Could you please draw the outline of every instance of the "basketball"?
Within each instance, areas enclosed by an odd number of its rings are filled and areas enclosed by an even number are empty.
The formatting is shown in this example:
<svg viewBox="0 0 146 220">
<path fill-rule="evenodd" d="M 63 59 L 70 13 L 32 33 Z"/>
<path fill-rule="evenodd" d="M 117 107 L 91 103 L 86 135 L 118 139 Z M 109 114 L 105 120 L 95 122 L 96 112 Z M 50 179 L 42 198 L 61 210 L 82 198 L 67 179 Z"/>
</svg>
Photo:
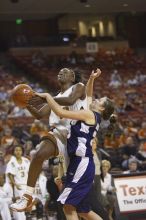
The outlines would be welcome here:
<svg viewBox="0 0 146 220">
<path fill-rule="evenodd" d="M 27 105 L 29 100 L 34 96 L 34 92 L 30 86 L 26 84 L 21 84 L 17 85 L 17 86 L 13 88 L 11 95 L 13 101 L 18 107 L 25 108 Z"/>
</svg>

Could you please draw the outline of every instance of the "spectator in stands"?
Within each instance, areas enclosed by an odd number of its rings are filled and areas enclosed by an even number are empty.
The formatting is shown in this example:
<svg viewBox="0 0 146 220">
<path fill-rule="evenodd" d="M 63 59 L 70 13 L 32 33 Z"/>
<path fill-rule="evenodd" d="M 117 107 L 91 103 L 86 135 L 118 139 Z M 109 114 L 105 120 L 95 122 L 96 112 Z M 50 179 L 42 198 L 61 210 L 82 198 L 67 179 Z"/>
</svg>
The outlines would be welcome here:
<svg viewBox="0 0 146 220">
<path fill-rule="evenodd" d="M 0 100 L 1 102 L 6 100 L 8 98 L 8 94 L 4 86 L 1 86 L 0 89 Z"/>
<path fill-rule="evenodd" d="M 124 153 L 129 156 L 133 155 L 134 157 L 136 155 L 138 147 L 134 141 L 133 137 L 127 137 L 126 142 L 126 143 L 123 147 Z"/>
<path fill-rule="evenodd" d="M 30 115 L 28 111 L 25 109 L 19 108 L 18 106 L 14 106 L 11 110 L 9 114 L 10 117 L 18 117 L 29 116 Z"/>
<path fill-rule="evenodd" d="M 94 64 L 95 63 L 95 59 L 92 55 L 87 53 L 84 58 L 84 60 L 85 64 L 90 65 Z"/>
<path fill-rule="evenodd" d="M 27 140 L 24 145 L 23 147 L 24 149 L 24 154 L 26 158 L 30 159 L 30 153 L 32 149 L 33 151 L 33 144 L 31 140 Z"/>
<path fill-rule="evenodd" d="M 11 204 L 13 195 L 13 191 L 11 186 L 9 185 L 11 184 L 6 183 L 5 180 L 5 176 L 4 174 L 0 174 L 0 212 L 2 219 L 3 220 L 9 220 L 13 219 L 11 217 L 9 206 Z"/>
<path fill-rule="evenodd" d="M 18 144 L 17 143 L 17 139 L 12 135 L 12 129 L 10 127 L 6 127 L 4 130 L 4 135 L 1 140 L 1 145 L 4 151 L 5 155 L 11 155 L 13 151 L 14 145 Z"/>
<path fill-rule="evenodd" d="M 131 100 L 127 99 L 126 99 L 124 103 L 123 107 L 126 113 L 126 111 L 131 111 L 135 110 L 135 107 Z"/>
<path fill-rule="evenodd" d="M 34 122 L 31 127 L 30 130 L 31 135 L 39 135 L 41 137 L 42 136 L 46 136 L 48 133 L 47 127 L 40 121 L 36 119 L 35 118 Z"/>
<path fill-rule="evenodd" d="M 104 200 L 104 205 L 107 209 L 109 214 L 109 219 L 112 220 L 113 220 L 113 217 L 112 216 L 114 207 L 115 197 L 113 193 L 115 192 L 115 189 L 112 184 L 112 177 L 110 173 L 109 172 L 109 171 L 111 167 L 111 163 L 107 160 L 102 160 L 102 169 L 104 181 L 102 179 L 101 182 L 101 192 L 103 196 Z"/>
<path fill-rule="evenodd" d="M 118 74 L 118 70 L 114 70 L 111 76 L 109 87 L 110 86 L 114 88 L 119 88 L 117 87 L 121 86 L 122 82 L 120 75 Z"/>
<path fill-rule="evenodd" d="M 135 142 L 133 137 L 129 136 L 128 136 L 125 141 L 125 144 L 122 146 L 120 146 L 121 154 L 121 165 L 124 170 L 128 169 L 128 162 L 130 158 L 134 156 L 135 157 L 137 153 L 138 149 L 138 146 L 136 142 Z"/>
<path fill-rule="evenodd" d="M 134 158 L 130 158 L 128 161 L 128 167 L 129 169 L 128 170 L 123 172 L 125 174 L 135 173 L 139 172 L 138 167 L 138 160 Z"/>
<path fill-rule="evenodd" d="M 135 77 L 135 78 L 138 82 L 140 84 L 145 82 L 146 80 L 146 74 L 144 74 L 139 70 L 137 70 Z"/>
<path fill-rule="evenodd" d="M 45 61 L 43 53 L 40 51 L 35 52 L 32 56 L 32 64 L 37 65 L 35 66 L 42 67 L 44 65 Z"/>
<path fill-rule="evenodd" d="M 76 52 L 77 51 L 72 51 L 67 60 L 69 63 L 69 64 L 74 65 L 76 65 L 78 62 L 78 56 Z"/>
<path fill-rule="evenodd" d="M 136 155 L 136 158 L 139 160 L 140 166 L 139 165 L 140 170 L 144 170 L 145 172 L 146 168 L 146 141 L 143 142 L 143 140 L 140 144 L 139 149 Z"/>
</svg>

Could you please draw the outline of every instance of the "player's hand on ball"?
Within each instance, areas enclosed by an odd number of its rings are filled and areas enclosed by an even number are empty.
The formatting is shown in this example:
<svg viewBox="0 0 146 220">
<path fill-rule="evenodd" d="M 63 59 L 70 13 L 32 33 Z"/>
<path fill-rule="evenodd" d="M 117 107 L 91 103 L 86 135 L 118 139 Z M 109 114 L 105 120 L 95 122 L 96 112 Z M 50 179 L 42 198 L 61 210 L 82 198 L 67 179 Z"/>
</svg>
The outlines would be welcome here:
<svg viewBox="0 0 146 220">
<path fill-rule="evenodd" d="M 47 102 L 46 101 L 45 98 L 39 97 L 41 96 L 36 95 L 36 93 L 34 93 L 34 96 L 29 100 L 28 105 L 34 106 L 38 106 L 43 104 Z"/>
<path fill-rule="evenodd" d="M 98 67 L 94 73 L 94 69 L 92 72 L 90 76 L 90 77 L 94 79 L 99 77 L 101 75 L 101 71 Z"/>
</svg>

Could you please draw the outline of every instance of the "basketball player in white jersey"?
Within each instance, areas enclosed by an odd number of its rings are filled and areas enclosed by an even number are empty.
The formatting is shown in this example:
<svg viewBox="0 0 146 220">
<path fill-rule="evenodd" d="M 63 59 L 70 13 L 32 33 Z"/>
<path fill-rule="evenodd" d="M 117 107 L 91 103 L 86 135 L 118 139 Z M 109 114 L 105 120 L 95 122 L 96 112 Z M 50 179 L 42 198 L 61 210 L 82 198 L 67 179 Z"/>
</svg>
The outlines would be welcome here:
<svg viewBox="0 0 146 220">
<path fill-rule="evenodd" d="M 22 156 L 23 152 L 22 147 L 18 145 L 14 149 L 14 157 L 13 155 L 7 165 L 6 173 L 9 178 L 10 183 L 13 185 L 14 189 L 14 194 L 15 198 L 20 198 L 23 194 L 25 191 L 27 182 L 29 166 L 30 166 L 30 161 L 26 158 Z M 15 219 L 18 220 L 25 220 L 26 218 L 25 214 L 23 213 L 19 213 L 15 212 L 14 215 Z"/>
<path fill-rule="evenodd" d="M 9 206 L 12 202 L 13 192 L 12 187 L 9 185 L 11 184 L 5 183 L 5 175 L 3 174 L 1 175 L 0 176 L 0 214 L 2 218 L 2 220 L 9 220 L 13 219 L 11 217 Z"/>
<path fill-rule="evenodd" d="M 50 108 L 47 104 L 39 110 L 37 110 L 37 97 L 36 100 L 31 100 L 27 108 L 37 119 L 46 116 L 50 116 L 50 123 L 49 121 L 50 126 L 54 127 L 54 129 L 48 133 L 48 137 L 43 137 L 38 150 L 30 165 L 29 171 L 26 191 L 22 198 L 15 203 L 11 205 L 11 209 L 21 212 L 27 210 L 32 204 L 32 197 L 37 179 L 42 169 L 42 165 L 44 161 L 51 157 L 54 157 L 60 154 L 64 154 L 67 159 L 66 143 L 67 135 L 68 128 L 69 130 L 70 119 L 61 119 L 52 112 L 50 113 Z M 64 106 L 68 106 L 68 109 L 74 110 L 87 109 L 87 100 L 86 96 L 85 87 L 82 83 L 78 82 L 75 76 L 75 72 L 67 68 L 64 68 L 59 72 L 58 77 L 58 81 L 60 85 L 60 93 L 54 98 L 60 105 Z"/>
</svg>

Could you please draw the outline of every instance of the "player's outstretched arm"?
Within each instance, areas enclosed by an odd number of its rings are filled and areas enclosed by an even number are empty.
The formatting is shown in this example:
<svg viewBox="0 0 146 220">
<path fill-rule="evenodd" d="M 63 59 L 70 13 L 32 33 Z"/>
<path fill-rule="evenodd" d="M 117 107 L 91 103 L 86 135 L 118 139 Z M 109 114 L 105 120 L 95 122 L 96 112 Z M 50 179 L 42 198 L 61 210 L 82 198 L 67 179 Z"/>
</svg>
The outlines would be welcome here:
<svg viewBox="0 0 146 220">
<path fill-rule="evenodd" d="M 79 84 L 74 85 L 71 94 L 67 97 L 54 97 L 54 100 L 59 104 L 64 106 L 68 106 L 73 105 L 76 101 L 78 99 L 84 99 L 86 95 L 85 92 L 85 86 L 81 83 L 77 83 Z M 31 99 L 27 107 L 27 108 L 32 115 L 36 118 L 39 119 L 47 117 L 50 115 L 50 108 L 48 104 L 49 103 L 44 104 L 41 108 L 38 108 L 39 104 L 38 106 L 40 99 L 38 102 L 37 95 L 33 98 Z"/>
<path fill-rule="evenodd" d="M 38 95 L 43 98 L 46 98 L 47 101 L 51 109 L 52 109 L 55 114 L 62 118 L 67 118 L 77 120 L 85 121 L 86 123 L 93 124 L 95 123 L 95 118 L 93 112 L 88 110 L 73 111 L 69 111 L 62 108 L 53 98 L 49 93 L 35 93 Z"/>
<path fill-rule="evenodd" d="M 101 71 L 98 67 L 94 73 L 94 69 L 92 72 L 86 85 L 86 89 L 87 97 L 92 97 L 93 96 L 93 92 L 94 80 L 100 76 L 101 75 Z"/>
</svg>

